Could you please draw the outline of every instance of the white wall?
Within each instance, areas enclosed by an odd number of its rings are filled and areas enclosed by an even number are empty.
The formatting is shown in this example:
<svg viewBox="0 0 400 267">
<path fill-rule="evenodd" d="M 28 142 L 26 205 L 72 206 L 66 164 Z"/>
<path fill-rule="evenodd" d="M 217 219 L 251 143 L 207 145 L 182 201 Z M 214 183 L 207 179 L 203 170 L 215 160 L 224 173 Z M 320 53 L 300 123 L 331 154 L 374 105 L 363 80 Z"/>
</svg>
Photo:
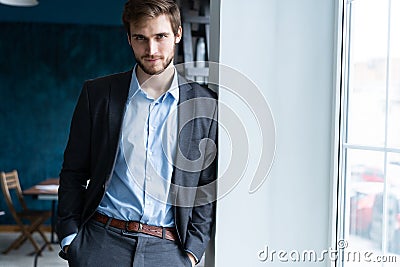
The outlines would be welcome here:
<svg viewBox="0 0 400 267">
<path fill-rule="evenodd" d="M 269 258 L 266 262 L 258 261 L 257 253 L 267 245 L 270 250 L 314 250 L 318 252 L 330 247 L 330 217 L 331 151 L 333 139 L 332 121 L 334 82 L 335 0 L 211 0 L 220 4 L 220 26 L 219 61 L 240 71 L 256 83 L 267 99 L 275 119 L 276 133 L 276 151 L 275 160 L 269 176 L 266 181 L 256 193 L 248 194 L 251 175 L 247 175 L 232 192 L 218 201 L 215 247 L 215 267 L 233 266 L 326 266 L 327 262 L 280 263 L 275 259 L 272 264 Z M 222 141 L 219 146 L 219 154 L 221 162 L 226 161 L 229 154 L 229 149 Z M 230 120 L 229 115 L 222 112 L 219 116 L 220 123 Z M 220 75 L 220 84 L 231 78 Z M 224 93 L 219 98 L 224 101 Z"/>
</svg>

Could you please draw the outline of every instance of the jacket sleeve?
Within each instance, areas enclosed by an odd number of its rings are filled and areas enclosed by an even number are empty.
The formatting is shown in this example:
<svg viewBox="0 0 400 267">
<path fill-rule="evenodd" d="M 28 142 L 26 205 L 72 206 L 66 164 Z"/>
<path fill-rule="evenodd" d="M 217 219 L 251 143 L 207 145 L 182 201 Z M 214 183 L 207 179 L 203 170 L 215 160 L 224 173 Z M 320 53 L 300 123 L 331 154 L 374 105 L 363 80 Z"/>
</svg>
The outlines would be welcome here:
<svg viewBox="0 0 400 267">
<path fill-rule="evenodd" d="M 64 154 L 64 159 L 60 175 L 60 184 L 58 192 L 58 207 L 57 230 L 59 240 L 73 233 L 77 233 L 81 223 L 81 218 L 87 181 L 90 177 L 90 158 L 91 154 L 90 149 L 91 124 L 90 107 L 88 91 L 88 83 L 86 82 L 83 87 L 73 114 L 68 141 Z"/>
<path fill-rule="evenodd" d="M 218 142 L 217 138 L 218 134 L 217 131 L 218 127 L 217 118 L 217 106 L 215 106 L 213 117 L 209 133 L 209 139 L 214 142 L 215 146 L 208 146 L 211 148 L 206 152 L 205 162 L 210 162 L 209 159 L 212 158 L 212 163 L 201 171 L 198 187 L 197 188 L 195 200 L 188 226 L 186 236 L 187 236 L 184 247 L 186 251 L 188 251 L 195 255 L 198 260 L 200 260 L 205 251 L 211 236 L 215 221 L 217 190 L 217 157 L 218 159 L 217 150 L 216 151 Z"/>
</svg>

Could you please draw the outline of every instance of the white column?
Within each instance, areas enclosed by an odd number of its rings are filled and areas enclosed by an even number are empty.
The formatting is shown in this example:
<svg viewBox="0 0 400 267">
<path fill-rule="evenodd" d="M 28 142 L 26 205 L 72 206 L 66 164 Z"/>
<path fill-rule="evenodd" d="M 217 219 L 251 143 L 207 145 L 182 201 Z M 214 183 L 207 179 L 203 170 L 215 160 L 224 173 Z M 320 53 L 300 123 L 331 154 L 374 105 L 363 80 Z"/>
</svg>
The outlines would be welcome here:
<svg viewBox="0 0 400 267">
<path fill-rule="evenodd" d="M 335 0 L 211 0 L 215 12 L 219 12 L 219 28 L 211 23 L 211 34 L 219 32 L 219 40 L 211 39 L 211 51 L 218 48 L 219 54 L 210 54 L 210 59 L 234 68 L 250 78 L 260 89 L 268 101 L 275 119 L 276 133 L 276 148 L 275 160 L 269 176 L 259 190 L 250 195 L 248 191 L 252 173 L 247 174 L 229 194 L 218 201 L 215 246 L 215 267 L 236 266 L 327 266 L 329 259 L 319 263 L 311 262 L 293 263 L 287 254 L 288 262 L 280 262 L 277 254 L 263 263 L 258 258 L 258 252 L 268 246 L 269 251 L 274 250 L 298 251 L 313 250 L 319 253 L 330 246 L 331 165 L 333 137 L 334 65 L 336 58 L 334 54 L 335 34 Z M 219 150 L 220 163 L 228 160 L 230 151 L 228 146 L 220 139 Z M 232 118 L 222 112 L 218 115 L 221 125 Z M 250 151 L 257 147 L 250 133 L 249 142 Z M 222 76 L 216 78 L 221 83 L 230 78 Z M 215 18 L 216 14 L 211 7 L 211 16 Z M 224 102 L 224 94 L 220 94 L 220 100 Z"/>
</svg>

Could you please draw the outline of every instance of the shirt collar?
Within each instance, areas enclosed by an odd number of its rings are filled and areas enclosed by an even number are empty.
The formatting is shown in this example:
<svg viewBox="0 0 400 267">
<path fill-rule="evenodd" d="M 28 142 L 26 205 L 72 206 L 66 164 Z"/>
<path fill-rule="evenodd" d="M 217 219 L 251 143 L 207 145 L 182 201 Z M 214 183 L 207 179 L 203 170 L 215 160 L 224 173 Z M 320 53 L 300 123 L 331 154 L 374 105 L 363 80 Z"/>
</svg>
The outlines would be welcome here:
<svg viewBox="0 0 400 267">
<path fill-rule="evenodd" d="M 171 95 L 176 101 L 179 101 L 179 95 L 178 78 L 177 71 L 175 67 L 174 68 L 174 74 L 172 82 L 170 87 L 160 100 L 160 102 L 164 100 L 167 95 Z M 136 93 L 140 91 L 144 92 L 140 86 L 137 78 L 136 73 L 137 63 L 134 68 L 133 68 L 131 81 L 129 90 L 128 99 L 128 104 L 132 98 Z"/>
</svg>

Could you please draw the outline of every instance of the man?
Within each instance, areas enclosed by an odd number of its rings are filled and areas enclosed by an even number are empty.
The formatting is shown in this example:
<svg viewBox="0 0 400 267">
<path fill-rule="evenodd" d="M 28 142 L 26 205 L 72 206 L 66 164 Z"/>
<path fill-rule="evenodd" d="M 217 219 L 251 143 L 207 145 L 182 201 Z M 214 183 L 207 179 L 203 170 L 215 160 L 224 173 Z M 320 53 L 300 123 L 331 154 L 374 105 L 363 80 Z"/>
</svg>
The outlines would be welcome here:
<svg viewBox="0 0 400 267">
<path fill-rule="evenodd" d="M 64 155 L 64 161 L 60 176 L 57 229 L 62 249 L 59 255 L 68 260 L 70 266 L 185 266 L 194 266 L 201 258 L 209 241 L 214 221 L 215 211 L 216 148 L 217 130 L 216 113 L 217 109 L 215 93 L 192 82 L 188 83 L 178 74 L 173 64 L 175 46 L 182 37 L 179 9 L 173 0 L 129 0 L 124 7 L 123 20 L 137 64 L 131 71 L 112 75 L 85 82 L 72 118 L 69 140 Z"/>
</svg>

